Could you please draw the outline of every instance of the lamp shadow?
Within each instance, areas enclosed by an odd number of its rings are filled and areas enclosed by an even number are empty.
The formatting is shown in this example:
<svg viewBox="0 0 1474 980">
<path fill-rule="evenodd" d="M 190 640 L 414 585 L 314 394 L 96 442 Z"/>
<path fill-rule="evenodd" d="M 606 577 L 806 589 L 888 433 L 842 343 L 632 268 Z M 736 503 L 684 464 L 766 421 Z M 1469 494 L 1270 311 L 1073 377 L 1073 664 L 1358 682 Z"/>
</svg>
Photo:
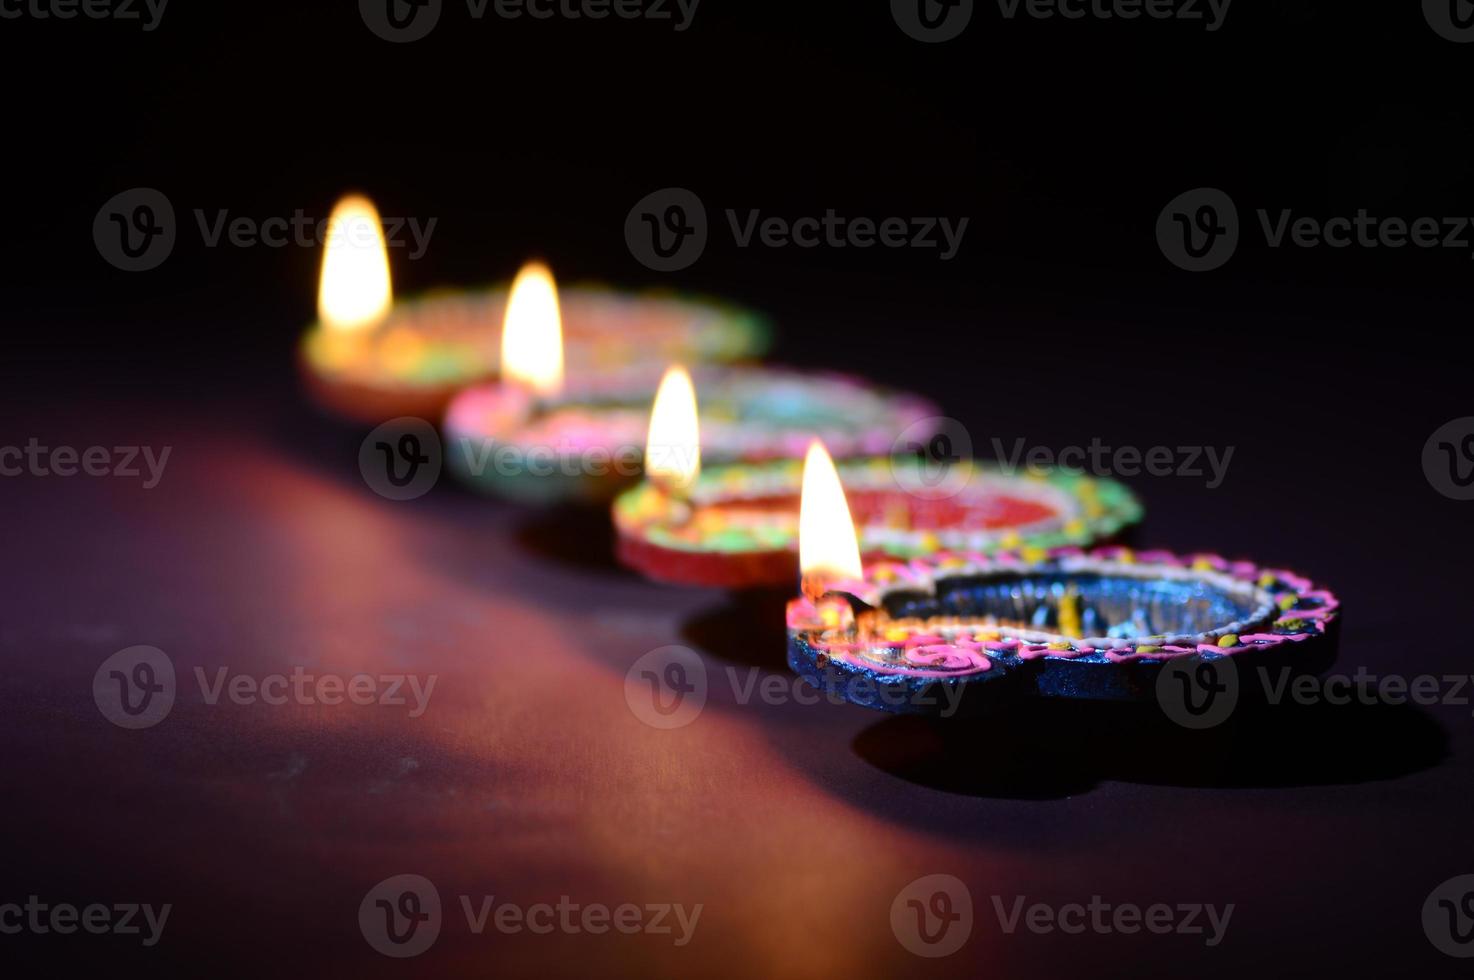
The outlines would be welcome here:
<svg viewBox="0 0 1474 980">
<path fill-rule="evenodd" d="M 855 755 L 877 769 L 917 786 L 973 797 L 1040 800 L 1079 795 L 1106 781 L 1190 788 L 1281 788 L 1352 784 L 1393 779 L 1437 765 L 1448 755 L 1448 736 L 1430 715 L 1412 706 L 1377 703 L 1258 705 L 1244 708 L 1225 724 L 1201 732 L 1181 728 L 1151 704 L 1123 704 L 1042 699 L 1017 704 L 1005 712 L 978 719 L 934 719 L 894 716 L 864 729 L 851 742 Z"/>
<path fill-rule="evenodd" d="M 786 605 L 796 593 L 796 587 L 787 589 L 779 587 L 746 590 L 730 593 L 726 604 L 702 612 L 683 623 L 682 638 L 693 646 L 729 662 L 787 672 Z"/>
<path fill-rule="evenodd" d="M 518 523 L 515 534 L 516 543 L 526 552 L 561 565 L 588 570 L 629 574 L 616 559 L 614 536 L 608 506 L 564 504 L 544 509 L 527 508 L 527 516 Z"/>
<path fill-rule="evenodd" d="M 977 719 L 882 716 L 851 739 L 852 754 L 867 766 L 917 786 L 962 796 L 1026 800 L 1060 799 L 1085 793 L 1104 782 L 1200 788 L 1282 788 L 1352 784 L 1394 779 L 1435 766 L 1448 755 L 1448 735 L 1430 714 L 1412 705 L 1365 701 L 1346 704 L 1284 702 L 1274 705 L 1245 701 L 1225 724 L 1197 732 L 1177 725 L 1154 704 L 1038 698 L 1023 700 Z M 784 608 L 793 590 L 779 588 L 730 594 L 726 603 L 688 618 L 681 631 L 686 643 L 729 662 L 787 673 Z M 805 712 L 861 710 L 818 705 Z M 874 794 L 858 793 L 874 806 Z"/>
<path fill-rule="evenodd" d="M 514 539 L 523 552 L 570 568 L 627 574 L 616 559 L 608 504 L 567 503 L 540 507 L 485 495 L 465 485 L 446 469 L 434 489 L 435 500 L 428 506 L 463 521 L 468 505 L 511 516 L 515 523 Z M 358 450 L 372 426 L 333 419 L 305 404 L 283 409 L 269 424 L 270 441 L 284 456 L 303 466 L 358 490 L 363 486 L 357 467 Z"/>
</svg>

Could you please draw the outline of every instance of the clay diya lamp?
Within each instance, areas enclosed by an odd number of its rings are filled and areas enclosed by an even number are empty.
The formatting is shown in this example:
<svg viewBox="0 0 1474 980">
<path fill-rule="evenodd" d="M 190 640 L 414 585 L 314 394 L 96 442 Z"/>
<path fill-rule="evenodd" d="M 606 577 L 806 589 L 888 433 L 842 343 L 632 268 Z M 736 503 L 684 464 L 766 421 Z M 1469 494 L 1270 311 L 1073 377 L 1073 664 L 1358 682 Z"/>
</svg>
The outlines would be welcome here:
<svg viewBox="0 0 1474 980">
<path fill-rule="evenodd" d="M 1180 556 L 1162 551 L 1054 549 L 1042 554 L 942 552 L 906 561 L 886 560 L 862 565 L 837 474 L 812 454 L 805 477 L 801 538 L 803 594 L 787 608 L 788 662 L 795 671 L 836 699 L 891 712 L 940 715 L 974 714 L 1027 698 L 1159 701 L 1174 664 L 1221 677 L 1231 672 L 1241 679 L 1260 668 L 1315 674 L 1334 662 L 1340 607 L 1335 595 L 1292 572 L 1206 554 Z M 1201 703 L 1211 701 L 1216 689 L 1208 686 Z"/>
<path fill-rule="evenodd" d="M 441 290 L 399 302 L 393 298 L 387 248 L 378 212 L 367 198 L 350 195 L 335 207 L 326 235 L 318 304 L 319 319 L 302 338 L 299 360 L 308 391 L 325 410 L 354 421 L 375 424 L 404 415 L 439 420 L 452 397 L 465 387 L 497 377 L 500 367 L 500 343 L 510 295 L 509 286 L 472 290 Z M 760 355 L 769 343 L 771 328 L 761 316 L 715 300 L 666 292 L 628 293 L 593 284 L 561 289 L 567 366 L 571 376 L 620 379 L 649 393 L 669 362 L 722 363 Z"/>
<path fill-rule="evenodd" d="M 630 383 L 627 377 L 564 377 L 559 356 L 559 324 L 556 294 L 531 281 L 514 292 L 504 335 L 502 381 L 469 389 L 454 398 L 444 421 L 450 470 L 475 487 L 495 495 L 530 502 L 607 502 L 621 489 L 634 483 L 642 474 L 654 388 Z M 897 433 L 937 416 L 936 406 L 917 396 L 886 390 L 850 377 L 773 368 L 708 366 L 692 372 L 703 397 L 701 453 L 714 463 L 759 463 L 799 456 L 814 433 L 819 433 L 844 456 L 861 456 L 889 449 Z"/>
<path fill-rule="evenodd" d="M 965 460 L 956 464 L 968 471 L 938 487 L 928 479 L 927 464 L 913 456 L 883 456 L 841 461 L 838 469 L 867 561 L 886 556 L 908 558 L 944 551 L 990 553 L 1009 549 L 1032 553 L 1063 546 L 1085 546 L 1117 540 L 1140 521 L 1143 509 L 1135 496 L 1119 482 L 1063 472 L 1010 474 L 996 466 Z M 768 464 L 743 464 L 703 469 L 698 477 L 685 481 L 679 494 L 651 477 L 618 497 L 613 508 L 620 561 L 651 579 L 674 584 L 742 588 L 797 582 L 802 463 L 794 460 Z"/>
</svg>

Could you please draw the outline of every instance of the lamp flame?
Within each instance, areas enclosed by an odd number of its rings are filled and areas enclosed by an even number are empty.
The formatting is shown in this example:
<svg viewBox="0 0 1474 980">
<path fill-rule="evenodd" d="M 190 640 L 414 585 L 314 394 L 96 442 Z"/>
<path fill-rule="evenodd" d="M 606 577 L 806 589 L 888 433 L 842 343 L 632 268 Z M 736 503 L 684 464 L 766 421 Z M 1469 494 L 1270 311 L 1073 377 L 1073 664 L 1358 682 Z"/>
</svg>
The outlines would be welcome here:
<svg viewBox="0 0 1474 980">
<path fill-rule="evenodd" d="M 519 383 L 542 395 L 556 395 L 563 387 L 564 364 L 561 316 L 556 284 L 551 271 L 542 263 L 530 262 L 521 269 L 511 288 L 503 326 L 501 354 L 501 369 L 504 380 Z"/>
<path fill-rule="evenodd" d="M 827 589 L 827 583 L 841 579 L 860 579 L 863 575 L 858 539 L 842 484 L 832 459 L 821 442 L 816 439 L 809 446 L 804 465 L 800 509 L 799 534 L 800 566 L 806 594 L 815 597 Z"/>
<path fill-rule="evenodd" d="M 387 251 L 381 219 L 373 203 L 362 195 L 347 195 L 339 201 L 330 216 L 321 271 L 318 304 L 319 319 L 327 330 L 350 332 L 371 329 L 383 320 L 392 306 L 392 289 Z"/>
<path fill-rule="evenodd" d="M 645 471 L 649 479 L 669 491 L 684 491 L 689 489 L 699 475 L 701 466 L 698 406 L 693 382 L 687 370 L 679 366 L 671 366 L 661 380 L 652 410 L 645 455 Z"/>
</svg>

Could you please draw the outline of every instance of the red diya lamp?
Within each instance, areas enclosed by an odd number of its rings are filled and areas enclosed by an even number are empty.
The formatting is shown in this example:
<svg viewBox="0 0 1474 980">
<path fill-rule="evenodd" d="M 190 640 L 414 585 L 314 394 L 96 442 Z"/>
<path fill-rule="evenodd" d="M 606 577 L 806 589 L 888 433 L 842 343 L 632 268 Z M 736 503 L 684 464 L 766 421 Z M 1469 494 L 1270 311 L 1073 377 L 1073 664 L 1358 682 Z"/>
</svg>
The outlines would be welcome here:
<svg viewBox="0 0 1474 980">
<path fill-rule="evenodd" d="M 469 389 L 454 398 L 445 420 L 450 469 L 475 487 L 503 497 L 538 503 L 565 501 L 605 502 L 639 477 L 644 461 L 652 386 L 633 385 L 626 376 L 565 378 L 561 370 L 559 299 L 550 277 L 540 274 L 518 277 L 504 330 L 502 381 Z M 889 449 L 896 433 L 937 415 L 932 403 L 911 395 L 882 390 L 847 377 L 770 368 L 708 366 L 696 374 L 708 408 L 701 452 L 718 462 L 760 462 L 793 457 L 802 453 L 811 432 L 820 431 L 845 455 L 863 455 Z"/>
<path fill-rule="evenodd" d="M 645 481 L 617 497 L 613 509 L 620 561 L 650 578 L 674 584 L 738 588 L 791 583 L 799 573 L 800 490 L 804 469 L 798 460 L 701 468 L 695 397 L 667 397 L 663 386 L 651 416 Z M 871 456 L 843 461 L 837 469 L 859 531 L 861 551 L 869 557 L 922 555 L 939 551 L 1022 549 L 1032 552 L 1054 547 L 1087 545 L 1114 539 L 1141 520 L 1142 507 L 1123 484 L 1070 473 L 1015 475 L 965 459 L 956 464 L 961 470 L 936 480 L 918 457 Z M 670 462 L 663 468 L 653 462 L 663 456 Z M 675 390 L 685 392 L 689 379 Z"/>
<path fill-rule="evenodd" d="M 439 419 L 455 392 L 496 376 L 500 366 L 499 347 L 511 290 L 506 287 L 469 291 L 446 290 L 398 303 L 393 297 L 387 249 L 378 212 L 367 198 L 353 194 L 339 201 L 329 221 L 322 266 L 317 321 L 302 339 L 300 360 L 309 390 L 322 407 L 353 420 L 374 423 L 403 415 Z M 596 286 L 578 286 L 560 292 L 570 373 L 624 379 L 648 392 L 670 361 L 722 363 L 760 354 L 767 346 L 770 330 L 762 317 L 716 301 L 661 293 L 631 294 Z"/>
<path fill-rule="evenodd" d="M 1319 672 L 1334 660 L 1339 624 L 1337 597 L 1293 573 L 1211 555 L 1180 556 L 1161 551 L 1062 548 L 1034 554 L 938 553 L 905 561 L 885 560 L 863 565 L 839 478 L 822 447 L 815 447 L 805 465 L 801 525 L 802 596 L 787 605 L 788 659 L 792 669 L 835 697 L 883 711 L 924 714 L 973 714 L 1003 703 L 1036 697 L 1100 700 L 1148 700 L 1156 697 L 1164 669 L 1180 660 L 1237 670 L 1285 667 L 1297 672 Z"/>
</svg>

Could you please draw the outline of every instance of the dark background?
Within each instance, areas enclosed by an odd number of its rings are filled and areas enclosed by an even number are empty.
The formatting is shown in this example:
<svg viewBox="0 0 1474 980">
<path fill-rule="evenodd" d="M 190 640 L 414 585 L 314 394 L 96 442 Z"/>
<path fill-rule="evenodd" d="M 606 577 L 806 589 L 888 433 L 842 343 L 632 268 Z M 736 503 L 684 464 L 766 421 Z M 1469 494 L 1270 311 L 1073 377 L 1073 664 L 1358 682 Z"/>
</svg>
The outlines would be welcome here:
<svg viewBox="0 0 1474 980">
<path fill-rule="evenodd" d="M 899 32 L 885 5 L 704 0 L 687 33 L 654 22 L 473 21 L 453 2 L 429 39 L 396 47 L 371 35 L 352 4 L 172 3 L 155 32 L 113 22 L 0 20 L 8 233 L 0 237 L 6 443 L 171 443 L 178 475 L 152 494 L 102 481 L 3 480 L 11 587 L 1 606 L 8 856 L 0 897 L 176 902 L 164 943 L 143 955 L 120 938 L 0 937 L 0 954 L 209 973 L 555 972 L 887 974 L 923 969 L 888 934 L 888 898 L 913 877 L 945 870 L 970 882 L 981 925 L 942 972 L 1048 976 L 1083 967 L 1107 977 L 1172 966 L 1208 976 L 1315 973 L 1455 975 L 1421 933 L 1420 904 L 1435 884 L 1468 871 L 1469 708 L 1300 712 L 1204 741 L 1110 712 L 925 732 L 855 710 L 722 706 L 721 728 L 695 743 L 636 729 L 618 694 L 624 668 L 649 647 L 687 642 L 710 659 L 783 673 L 774 603 L 651 588 L 610 567 L 589 515 L 534 516 L 445 489 L 411 506 L 378 500 L 357 479 L 355 433 L 316 417 L 300 396 L 291 356 L 314 307 L 318 254 L 306 248 L 204 248 L 191 212 L 324 216 L 345 189 L 370 192 L 384 214 L 439 218 L 426 256 L 393 266 L 398 292 L 508 278 L 527 255 L 545 255 L 561 277 L 707 291 L 765 310 L 780 324 L 777 360 L 857 371 L 937 398 L 988 454 L 989 443 L 1236 446 L 1227 482 L 1142 478 L 1147 544 L 1225 552 L 1297 568 L 1339 590 L 1348 607 L 1341 668 L 1412 674 L 1467 670 L 1469 509 L 1432 491 L 1418 458 L 1433 429 L 1468 412 L 1468 249 L 1267 249 L 1254 210 L 1314 215 L 1472 216 L 1468 49 L 1431 32 L 1416 4 L 1236 3 L 1216 34 L 1196 23 L 1003 20 L 985 3 L 961 40 L 925 46 Z M 421 727 L 183 705 L 155 732 L 113 731 L 90 704 L 90 674 L 106 655 L 134 642 L 161 645 L 180 661 L 267 671 L 337 650 L 340 664 L 411 661 L 446 674 L 448 719 Z M 356 935 L 356 899 L 383 876 L 421 869 L 453 891 L 708 902 L 691 948 L 552 937 L 446 942 L 411 964 L 379 960 Z M 1134 937 L 998 937 L 985 896 L 995 893 L 1067 900 L 1238 902 L 1225 947 Z M 729 207 L 782 215 L 969 216 L 962 252 L 736 249 L 720 212 Z M 718 225 L 702 260 L 674 277 L 648 272 L 624 248 L 623 219 L 639 197 L 668 185 L 696 190 Z M 1225 269 L 1190 276 L 1162 258 L 1153 225 L 1169 199 L 1195 186 L 1221 186 L 1239 203 L 1246 239 Z M 161 269 L 130 275 L 106 265 L 92 245 L 92 216 L 111 195 L 137 185 L 162 189 L 180 216 L 180 243 Z M 397 798 L 364 790 L 390 758 L 418 758 L 413 792 Z M 275 775 L 311 759 L 292 792 Z M 630 750 L 594 766 L 589 745 Z"/>
</svg>

